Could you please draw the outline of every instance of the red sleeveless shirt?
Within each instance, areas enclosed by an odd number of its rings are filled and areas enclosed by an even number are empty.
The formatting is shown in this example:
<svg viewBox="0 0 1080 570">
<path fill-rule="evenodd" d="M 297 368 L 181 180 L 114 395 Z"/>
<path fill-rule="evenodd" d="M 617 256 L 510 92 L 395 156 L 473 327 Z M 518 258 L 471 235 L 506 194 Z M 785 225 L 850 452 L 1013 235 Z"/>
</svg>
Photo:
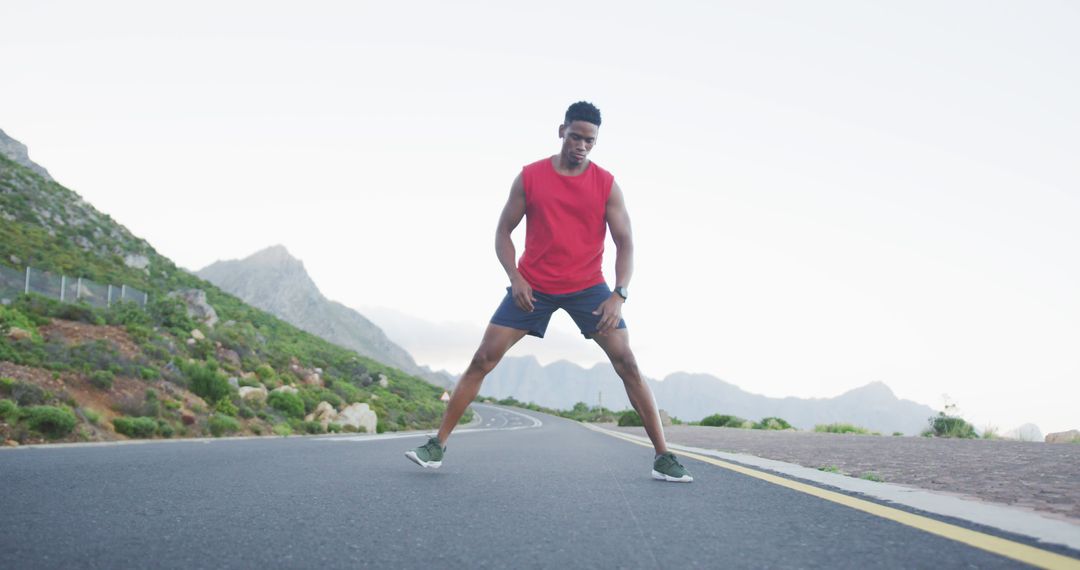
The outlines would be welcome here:
<svg viewBox="0 0 1080 570">
<path fill-rule="evenodd" d="M 606 204 L 613 186 L 614 176 L 591 161 L 583 173 L 577 176 L 567 176 L 557 173 L 549 157 L 523 167 L 522 175 L 526 202 L 526 231 L 525 250 L 519 261 L 518 270 L 528 283 L 537 291 L 550 294 L 564 294 L 579 291 L 604 282 L 601 268 L 606 234 Z"/>
</svg>

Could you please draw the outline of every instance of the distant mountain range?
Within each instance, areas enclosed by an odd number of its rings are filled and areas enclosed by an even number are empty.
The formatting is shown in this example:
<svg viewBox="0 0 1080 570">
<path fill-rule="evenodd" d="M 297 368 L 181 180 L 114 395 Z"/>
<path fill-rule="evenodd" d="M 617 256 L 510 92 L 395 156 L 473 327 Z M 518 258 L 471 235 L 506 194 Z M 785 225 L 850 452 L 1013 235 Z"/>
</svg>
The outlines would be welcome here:
<svg viewBox="0 0 1080 570">
<path fill-rule="evenodd" d="M 380 328 L 358 312 L 325 297 L 307 273 L 302 262 L 294 257 L 280 244 L 255 253 L 242 260 L 218 261 L 196 272 L 198 276 L 216 285 L 225 291 L 302 329 L 333 343 L 425 379 L 434 384 L 445 387 L 451 387 L 457 379 L 445 372 L 437 372 L 416 363 L 410 354 L 389 339 Z"/>
<path fill-rule="evenodd" d="M 735 415 L 751 420 L 772 416 L 780 416 L 799 429 L 811 429 L 818 424 L 841 422 L 851 423 L 886 434 L 897 432 L 914 435 L 928 427 L 928 419 L 937 412 L 928 406 L 900 399 L 884 383 L 874 382 L 832 398 L 772 398 L 747 392 L 732 384 L 710 375 L 676 372 L 659 381 L 647 378 L 659 407 L 684 420 L 699 420 L 705 416 L 718 413 Z M 534 357 L 508 357 L 485 379 L 480 395 L 503 398 L 508 396 L 549 407 L 567 409 L 579 402 L 595 405 L 601 402 L 606 407 L 617 410 L 630 407 L 623 385 L 610 364 L 599 364 L 587 369 L 566 361 L 558 361 L 543 367 Z"/>
</svg>

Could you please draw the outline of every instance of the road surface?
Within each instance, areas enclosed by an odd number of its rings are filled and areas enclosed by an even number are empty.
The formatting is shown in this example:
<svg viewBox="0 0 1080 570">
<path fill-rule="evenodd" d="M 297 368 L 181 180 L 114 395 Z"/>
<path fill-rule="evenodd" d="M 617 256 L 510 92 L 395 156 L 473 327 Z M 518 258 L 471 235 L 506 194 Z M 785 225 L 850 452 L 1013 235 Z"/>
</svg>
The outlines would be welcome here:
<svg viewBox="0 0 1080 570">
<path fill-rule="evenodd" d="M 422 469 L 405 458 L 402 452 L 425 441 L 425 433 L 319 437 L 259 438 L 33 448 L 0 452 L 0 568 L 674 568 L 1016 568 L 1020 562 L 857 510 L 692 459 L 683 461 L 697 479 L 691 484 L 664 483 L 650 478 L 652 451 L 550 415 L 478 405 L 479 423 L 453 434 L 442 469 Z"/>
</svg>

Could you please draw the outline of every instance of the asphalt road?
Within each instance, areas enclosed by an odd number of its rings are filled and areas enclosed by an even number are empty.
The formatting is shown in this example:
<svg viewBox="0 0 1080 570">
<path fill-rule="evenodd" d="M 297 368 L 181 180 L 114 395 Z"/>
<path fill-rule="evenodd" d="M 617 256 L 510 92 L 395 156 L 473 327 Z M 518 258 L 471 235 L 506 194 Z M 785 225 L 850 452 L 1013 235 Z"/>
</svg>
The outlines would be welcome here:
<svg viewBox="0 0 1080 570">
<path fill-rule="evenodd" d="M 471 430 L 454 433 L 441 470 L 423 469 L 407 460 L 402 452 L 425 441 L 425 435 L 267 438 L 23 449 L 0 452 L 0 568 L 528 568 L 1016 568 L 1016 562 L 871 515 L 697 461 L 684 461 L 697 480 L 689 485 L 651 480 L 652 451 L 550 416 L 478 406 L 482 421 Z"/>
</svg>

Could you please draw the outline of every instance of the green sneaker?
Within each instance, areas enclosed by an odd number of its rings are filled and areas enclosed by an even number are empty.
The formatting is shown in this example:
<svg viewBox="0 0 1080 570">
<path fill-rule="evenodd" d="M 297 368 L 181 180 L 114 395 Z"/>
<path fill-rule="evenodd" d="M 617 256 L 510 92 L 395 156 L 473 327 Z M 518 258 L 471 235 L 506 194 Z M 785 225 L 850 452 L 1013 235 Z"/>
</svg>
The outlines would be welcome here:
<svg viewBox="0 0 1080 570">
<path fill-rule="evenodd" d="M 652 473 L 654 479 L 671 482 L 692 482 L 693 478 L 685 468 L 679 463 L 674 454 L 668 452 L 657 457 L 654 462 Z"/>
<path fill-rule="evenodd" d="M 437 468 L 441 466 L 444 453 L 446 448 L 441 445 L 437 437 L 430 437 L 428 441 L 423 445 L 412 450 L 405 452 L 406 457 L 415 463 L 426 468 Z"/>
</svg>

